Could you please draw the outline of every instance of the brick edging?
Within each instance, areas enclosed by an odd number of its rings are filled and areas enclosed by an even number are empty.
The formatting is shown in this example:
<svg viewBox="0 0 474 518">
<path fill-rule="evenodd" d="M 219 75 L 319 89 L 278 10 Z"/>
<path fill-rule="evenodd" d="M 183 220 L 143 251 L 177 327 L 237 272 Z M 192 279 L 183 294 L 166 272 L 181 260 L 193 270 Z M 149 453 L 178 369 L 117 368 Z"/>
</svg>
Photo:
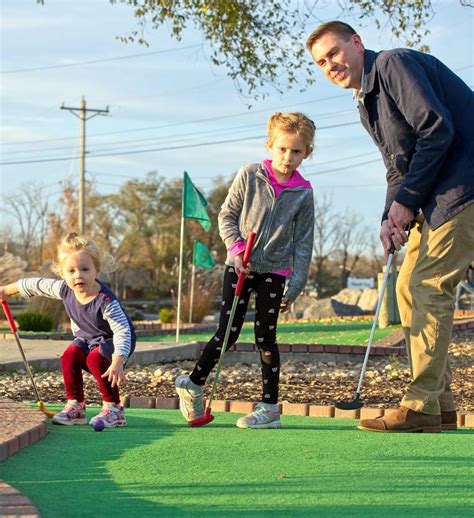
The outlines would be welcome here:
<svg viewBox="0 0 474 518">
<path fill-rule="evenodd" d="M 346 411 L 338 409 L 333 405 L 322 405 L 307 403 L 294 403 L 284 402 L 279 404 L 281 415 L 288 415 L 310 417 L 344 418 L 355 419 L 368 419 L 382 416 L 393 408 L 383 409 L 385 408 L 364 407 L 356 410 Z M 155 398 L 149 397 L 137 397 L 123 396 L 122 403 L 125 407 L 130 408 L 163 409 L 179 409 L 179 397 L 168 398 L 160 397 Z M 241 413 L 247 413 L 252 411 L 256 403 L 246 401 L 224 400 L 215 400 L 212 404 L 212 410 L 216 412 Z M 457 423 L 459 427 L 474 427 L 474 413 L 469 412 L 465 413 L 458 413 Z"/>
<path fill-rule="evenodd" d="M 15 402 L 8 400 L 0 400 L 0 421 L 2 424 L 2 430 L 0 434 L 0 461 L 4 460 L 26 447 L 35 443 L 45 437 L 48 432 L 48 417 L 38 409 L 33 408 L 21 403 Z"/>
<path fill-rule="evenodd" d="M 18 490 L 4 482 L 4 481 L 0 479 L 0 516 L 11 517 L 17 517 L 40 518 L 41 516 L 37 509 L 28 498 L 21 494 Z"/>
</svg>

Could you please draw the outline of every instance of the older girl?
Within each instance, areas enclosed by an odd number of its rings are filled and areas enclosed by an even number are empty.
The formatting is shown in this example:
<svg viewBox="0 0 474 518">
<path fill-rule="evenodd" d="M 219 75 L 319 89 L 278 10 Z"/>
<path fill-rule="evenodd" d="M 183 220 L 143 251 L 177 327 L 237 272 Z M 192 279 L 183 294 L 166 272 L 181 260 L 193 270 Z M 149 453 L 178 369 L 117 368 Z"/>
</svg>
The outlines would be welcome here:
<svg viewBox="0 0 474 518">
<path fill-rule="evenodd" d="M 280 310 L 285 311 L 290 303 L 296 299 L 306 283 L 313 245 L 314 210 L 313 193 L 310 183 L 302 177 L 297 168 L 312 152 L 315 129 L 314 123 L 301 113 L 275 113 L 267 122 L 267 148 L 272 158 L 242 167 L 235 178 L 219 215 L 219 232 L 228 249 L 223 285 L 223 296 L 219 326 L 215 334 L 208 343 L 190 376 L 179 376 L 176 380 L 181 412 L 189 422 L 204 415 L 202 386 L 218 360 L 234 296 L 234 289 L 240 272 L 247 274 L 241 299 L 236 312 L 229 340 L 229 348 L 237 339 L 244 321 L 251 292 L 256 294 L 255 341 L 260 353 L 262 369 L 262 398 L 252 412 L 237 421 L 237 426 L 243 428 L 277 428 L 281 427 L 278 400 L 280 359 L 276 336 L 277 321 Z M 257 237 L 253 248 L 249 267 L 243 268 L 243 255 L 247 236 L 252 231 L 256 232 Z M 286 280 L 288 285 L 285 293 Z"/>
</svg>

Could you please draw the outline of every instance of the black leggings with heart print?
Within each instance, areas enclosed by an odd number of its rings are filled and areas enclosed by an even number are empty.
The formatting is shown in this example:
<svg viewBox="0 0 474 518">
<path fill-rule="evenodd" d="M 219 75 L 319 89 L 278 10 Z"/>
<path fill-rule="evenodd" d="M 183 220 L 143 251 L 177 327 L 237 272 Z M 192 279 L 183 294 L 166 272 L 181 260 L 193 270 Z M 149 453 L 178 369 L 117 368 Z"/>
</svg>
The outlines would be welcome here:
<svg viewBox="0 0 474 518">
<path fill-rule="evenodd" d="M 245 281 L 234 318 L 229 338 L 227 349 L 237 341 L 244 321 L 251 293 L 255 291 L 256 303 L 256 311 L 254 327 L 256 345 L 260 353 L 262 377 L 262 402 L 276 404 L 278 400 L 278 391 L 280 368 L 280 357 L 276 337 L 277 322 L 285 285 L 285 277 L 277 274 L 250 272 Z M 210 373 L 218 361 L 222 347 L 230 313 L 235 294 L 235 289 L 238 277 L 233 267 L 227 266 L 224 274 L 223 289 L 223 296 L 218 329 L 204 349 L 190 376 L 191 380 L 198 385 L 204 385 Z"/>
</svg>

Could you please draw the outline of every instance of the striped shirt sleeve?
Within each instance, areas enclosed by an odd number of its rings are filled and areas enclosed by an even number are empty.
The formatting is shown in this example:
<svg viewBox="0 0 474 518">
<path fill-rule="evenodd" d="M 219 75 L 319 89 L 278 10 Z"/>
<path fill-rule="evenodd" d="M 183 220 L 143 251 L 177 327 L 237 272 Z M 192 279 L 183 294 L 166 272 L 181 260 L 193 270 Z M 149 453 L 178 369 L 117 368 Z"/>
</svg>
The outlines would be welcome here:
<svg viewBox="0 0 474 518">
<path fill-rule="evenodd" d="M 105 308 L 103 314 L 104 319 L 108 322 L 113 333 L 114 354 L 121 355 L 128 359 L 131 349 L 131 330 L 129 322 L 121 306 L 117 300 L 112 300 Z"/>
<path fill-rule="evenodd" d="M 20 295 L 24 298 L 29 298 L 35 296 L 42 296 L 61 300 L 60 290 L 66 281 L 48 278 L 26 278 L 24 279 L 20 279 L 17 283 Z"/>
</svg>

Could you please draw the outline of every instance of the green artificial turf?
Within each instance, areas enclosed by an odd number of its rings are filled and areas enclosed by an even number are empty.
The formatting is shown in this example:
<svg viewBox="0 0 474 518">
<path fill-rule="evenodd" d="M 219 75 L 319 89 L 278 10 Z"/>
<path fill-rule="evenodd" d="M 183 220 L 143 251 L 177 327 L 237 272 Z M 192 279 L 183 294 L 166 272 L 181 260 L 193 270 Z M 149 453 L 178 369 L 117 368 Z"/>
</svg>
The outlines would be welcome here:
<svg viewBox="0 0 474 518">
<path fill-rule="evenodd" d="M 173 517 L 177 516 L 240 517 L 278 516 L 339 517 L 354 516 L 465 517 L 474 515 L 474 466 L 473 429 L 437 434 L 377 434 L 358 431 L 354 420 L 283 417 L 284 428 L 280 430 L 242 430 L 235 427 L 236 415 L 217 413 L 215 421 L 206 427 L 191 429 L 184 423 L 178 411 L 127 409 L 129 427 L 96 433 L 89 426 L 61 427 L 52 425 L 46 438 L 0 464 L 0 477 L 29 497 L 38 508 L 43 518 L 86 517 Z M 95 413 L 89 409 L 89 417 Z"/>
<path fill-rule="evenodd" d="M 329 322 L 285 323 L 278 323 L 278 342 L 288 344 L 298 343 L 315 344 L 367 345 L 373 321 L 331 321 Z M 210 332 L 203 333 L 180 334 L 180 342 L 185 343 L 196 341 L 208 341 L 210 337 Z M 238 342 L 254 342 L 253 324 L 244 324 Z M 137 338 L 141 341 L 146 342 L 152 341 L 169 342 L 175 342 L 175 334 L 161 336 L 150 336 Z M 383 329 L 376 329 L 374 336 L 374 341 L 381 340 L 400 326 L 391 326 Z"/>
</svg>

